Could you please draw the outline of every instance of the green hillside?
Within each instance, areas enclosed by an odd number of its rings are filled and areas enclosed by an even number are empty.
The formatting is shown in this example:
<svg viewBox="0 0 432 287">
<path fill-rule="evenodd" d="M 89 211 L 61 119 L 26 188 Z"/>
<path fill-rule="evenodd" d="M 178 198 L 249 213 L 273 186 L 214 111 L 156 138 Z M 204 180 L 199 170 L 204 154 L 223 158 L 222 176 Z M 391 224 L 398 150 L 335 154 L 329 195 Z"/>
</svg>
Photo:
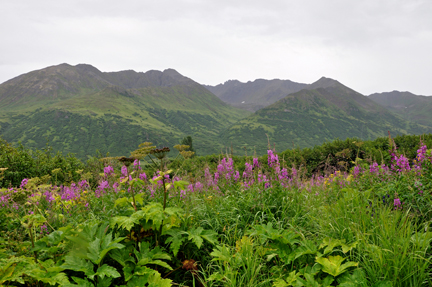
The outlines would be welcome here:
<svg viewBox="0 0 432 287">
<path fill-rule="evenodd" d="M 380 93 L 376 93 L 369 96 L 370 99 L 381 105 L 387 109 L 395 113 L 406 120 L 429 126 L 432 126 L 432 96 L 420 96 L 407 92 L 391 91 L 393 92 Z"/>
<path fill-rule="evenodd" d="M 236 107 L 251 111 L 256 111 L 269 105 L 281 99 L 287 95 L 301 90 L 302 89 L 307 88 L 307 84 L 298 83 L 287 80 L 272 79 L 274 80 L 257 79 L 256 80 L 245 83 L 235 80 L 226 81 L 225 83 L 214 86 L 204 86 L 209 90 L 225 102 L 235 107 Z"/>
<path fill-rule="evenodd" d="M 265 152 L 268 144 L 267 137 L 269 137 L 271 145 L 276 144 L 276 150 L 281 151 L 294 146 L 305 147 L 312 147 L 327 141 L 331 141 L 337 138 L 344 139 L 351 137 L 356 137 L 367 140 L 387 135 L 388 130 L 395 134 L 419 134 L 432 132 L 432 128 L 409 122 L 391 113 L 368 98 L 344 86 L 338 82 L 330 79 L 323 78 L 312 85 L 322 88 L 303 90 L 287 96 L 283 99 L 239 121 L 224 132 L 222 136 L 225 142 L 234 144 L 237 150 L 243 147 L 254 149 L 260 154 Z"/>
<path fill-rule="evenodd" d="M 247 116 L 249 112 L 234 108 L 223 102 L 202 86 L 171 69 L 163 71 L 151 71 L 144 73 L 129 71 L 110 73 L 103 73 L 89 65 L 72 66 L 63 64 L 25 74 L 0 85 L 0 135 L 9 142 L 22 142 L 25 146 L 33 148 L 42 148 L 48 140 L 53 148 L 65 153 L 72 152 L 81 158 L 94 153 L 98 148 L 102 153 L 109 152 L 113 155 L 126 155 L 144 141 L 150 141 L 157 145 L 174 145 L 187 135 L 193 136 L 195 146 L 199 153 L 206 154 L 220 150 L 221 145 L 218 141 L 219 133 L 241 118 Z"/>
</svg>

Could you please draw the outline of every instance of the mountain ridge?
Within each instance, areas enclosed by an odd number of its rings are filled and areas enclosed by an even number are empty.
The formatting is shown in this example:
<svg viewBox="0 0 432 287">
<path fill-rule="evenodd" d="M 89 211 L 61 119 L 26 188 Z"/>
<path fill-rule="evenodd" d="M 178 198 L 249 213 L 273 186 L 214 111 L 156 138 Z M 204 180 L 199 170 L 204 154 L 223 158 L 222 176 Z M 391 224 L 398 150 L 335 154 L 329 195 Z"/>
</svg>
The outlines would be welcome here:
<svg viewBox="0 0 432 287">
<path fill-rule="evenodd" d="M 279 151 L 289 148 L 293 145 L 301 147 L 310 147 L 337 138 L 342 139 L 354 137 L 368 139 L 385 136 L 389 130 L 394 134 L 400 134 L 432 132 L 432 127 L 409 122 L 394 114 L 365 96 L 347 87 L 335 80 L 327 78 L 323 78 L 304 89 L 286 96 L 282 99 L 272 104 L 237 122 L 221 135 L 226 141 L 236 143 L 236 150 L 243 147 L 253 148 L 260 153 L 264 153 L 267 148 L 267 136 L 270 143 L 274 143 Z"/>
<path fill-rule="evenodd" d="M 97 143 L 103 152 L 109 151 L 115 155 L 123 155 L 132 150 L 136 149 L 139 144 L 145 141 L 151 141 L 158 145 L 175 145 L 184 137 L 190 135 L 200 140 L 193 145 L 204 153 L 216 152 L 221 145 L 217 139 L 218 133 L 248 113 L 234 108 L 225 103 L 199 84 L 172 69 L 161 71 L 152 70 L 144 73 L 130 70 L 117 72 L 102 72 L 90 65 L 84 64 L 74 65 L 62 64 L 31 72 L 10 80 L 0 86 L 0 134 L 7 140 L 13 142 L 20 141 L 32 148 L 42 148 L 48 139 L 55 149 L 65 152 L 76 152 L 81 158 L 88 154 L 92 154 L 96 150 L 87 150 L 86 146 L 74 147 L 75 139 Z M 126 145 L 121 143 L 121 138 L 129 139 Z M 97 144 L 91 144 L 90 148 L 95 149 Z M 59 113 L 66 116 L 59 118 Z"/>
</svg>

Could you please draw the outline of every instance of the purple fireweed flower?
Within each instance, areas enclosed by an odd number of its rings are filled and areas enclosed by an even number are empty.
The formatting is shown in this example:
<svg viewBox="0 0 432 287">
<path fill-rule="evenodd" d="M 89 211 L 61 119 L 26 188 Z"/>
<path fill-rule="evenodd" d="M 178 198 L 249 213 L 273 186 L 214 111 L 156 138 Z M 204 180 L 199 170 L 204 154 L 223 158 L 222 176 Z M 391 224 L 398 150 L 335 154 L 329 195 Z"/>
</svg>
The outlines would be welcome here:
<svg viewBox="0 0 432 287">
<path fill-rule="evenodd" d="M 28 179 L 26 178 L 24 178 L 21 183 L 20 188 L 23 189 L 27 184 L 28 183 Z"/>
<path fill-rule="evenodd" d="M 420 148 L 417 151 L 416 161 L 419 163 L 423 162 L 426 157 L 427 150 L 427 146 L 426 145 L 422 144 Z"/>
<path fill-rule="evenodd" d="M 114 191 L 117 193 L 118 192 L 118 188 L 119 184 L 120 183 L 116 182 L 113 184 Z"/>
<path fill-rule="evenodd" d="M 245 165 L 245 169 L 243 173 L 243 178 L 251 178 L 252 176 L 252 172 L 253 166 L 250 164 L 246 162 Z"/>
<path fill-rule="evenodd" d="M 236 171 L 233 177 L 234 181 L 237 182 L 239 180 L 240 176 L 239 171 L 236 170 Z"/>
<path fill-rule="evenodd" d="M 269 167 L 273 167 L 274 164 L 279 164 L 278 157 L 278 155 L 275 155 L 272 150 L 268 150 L 268 163 Z"/>
<path fill-rule="evenodd" d="M 399 198 L 395 198 L 394 201 L 394 205 L 395 209 L 397 209 L 402 208 L 400 199 Z"/>
<path fill-rule="evenodd" d="M 396 163 L 397 171 L 399 172 L 410 171 L 411 169 L 408 158 L 407 159 L 404 155 L 400 155 L 400 157 L 396 157 Z"/>
<path fill-rule="evenodd" d="M 127 177 L 128 173 L 128 171 L 127 166 L 122 166 L 121 171 L 121 173 L 123 177 Z"/>
<path fill-rule="evenodd" d="M 259 168 L 259 163 L 258 158 L 253 158 L 253 167 L 255 168 Z"/>
<path fill-rule="evenodd" d="M 44 225 L 40 226 L 41 232 L 40 230 L 40 234 L 43 234 L 41 235 L 45 234 L 49 234 L 48 229 L 46 225 L 47 224 L 42 224 Z"/>
<path fill-rule="evenodd" d="M 200 191 L 204 188 L 203 187 L 202 183 L 198 182 L 196 182 L 194 188 L 195 191 Z"/>
<path fill-rule="evenodd" d="M 135 168 L 136 169 L 141 169 L 140 165 L 140 161 L 137 159 L 135 159 L 133 165 Z"/>
<path fill-rule="evenodd" d="M 232 177 L 233 171 L 233 162 L 232 158 L 228 158 L 228 160 L 225 158 L 223 158 L 217 167 L 217 173 L 219 174 L 218 178 L 223 175 L 224 175 L 225 179 L 228 180 Z"/>
<path fill-rule="evenodd" d="M 140 174 L 139 173 L 139 178 L 144 181 L 147 180 L 147 176 L 145 172 Z"/>
<path fill-rule="evenodd" d="M 190 192 L 194 192 L 194 185 L 193 184 L 189 184 L 188 187 L 188 191 Z"/>
<path fill-rule="evenodd" d="M 106 178 L 108 176 L 114 174 L 114 170 L 112 166 L 108 166 L 104 168 L 104 174 Z"/>
<path fill-rule="evenodd" d="M 292 176 L 295 177 L 297 176 L 297 172 L 296 168 L 293 167 L 292 170 Z"/>
<path fill-rule="evenodd" d="M 96 197 L 100 197 L 104 192 L 105 194 L 106 188 L 107 190 L 110 186 L 108 181 L 102 181 L 98 187 L 95 191 L 95 193 Z"/>
<path fill-rule="evenodd" d="M 375 174 L 377 174 L 379 171 L 379 165 L 375 162 L 371 165 L 370 165 L 369 169 L 370 173 Z"/>
<path fill-rule="evenodd" d="M 360 167 L 356 165 L 353 170 L 353 176 L 354 178 L 358 177 L 361 172 L 361 167 Z"/>
<path fill-rule="evenodd" d="M 55 200 L 53 193 L 52 195 L 50 191 L 46 191 L 43 195 L 45 196 L 46 200 L 50 203 Z"/>
<path fill-rule="evenodd" d="M 281 174 L 278 174 L 279 181 L 287 180 L 288 178 L 288 170 L 285 168 L 283 168 L 281 172 L 279 173 Z"/>
</svg>

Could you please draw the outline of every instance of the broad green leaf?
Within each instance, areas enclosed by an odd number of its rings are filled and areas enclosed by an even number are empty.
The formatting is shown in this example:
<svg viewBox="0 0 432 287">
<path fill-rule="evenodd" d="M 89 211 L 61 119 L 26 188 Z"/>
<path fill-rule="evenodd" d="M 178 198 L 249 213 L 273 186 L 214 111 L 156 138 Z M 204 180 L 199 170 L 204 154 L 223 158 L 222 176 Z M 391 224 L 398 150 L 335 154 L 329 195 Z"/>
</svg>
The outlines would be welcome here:
<svg viewBox="0 0 432 287">
<path fill-rule="evenodd" d="M 133 266 L 127 266 L 123 268 L 124 278 L 126 282 L 130 280 L 134 275 L 134 271 L 135 267 Z M 136 271 L 135 274 L 137 274 Z"/>
<path fill-rule="evenodd" d="M 331 285 L 334 281 L 334 277 L 332 276 L 327 276 L 322 282 L 322 287 L 326 287 L 331 286 Z"/>
<path fill-rule="evenodd" d="M 317 247 L 314 242 L 309 240 L 304 240 L 306 241 L 301 242 L 301 244 L 293 253 L 294 257 L 293 260 L 294 260 L 304 255 L 312 254 L 317 254 L 318 250 L 317 251 Z"/>
<path fill-rule="evenodd" d="M 282 233 L 280 238 L 278 239 L 283 243 L 288 244 L 292 246 L 293 246 L 300 243 L 300 239 L 299 241 L 300 236 L 299 234 L 294 232 L 295 231 L 288 230 L 284 230 Z"/>
<path fill-rule="evenodd" d="M 135 224 L 139 224 L 139 222 L 140 218 L 132 215 L 133 216 L 117 216 L 112 218 L 110 222 L 110 225 L 114 227 L 118 224 L 119 228 L 125 229 L 128 231 L 129 231 L 133 228 Z"/>
<path fill-rule="evenodd" d="M 217 238 L 218 234 L 215 231 L 211 230 L 203 230 L 201 233 L 201 237 L 205 239 L 207 241 L 212 244 L 216 244 L 217 242 Z"/>
<path fill-rule="evenodd" d="M 122 198 L 118 198 L 115 202 L 114 207 L 117 207 L 118 205 L 122 206 L 129 205 L 130 200 L 128 199 L 130 198 L 124 197 L 120 197 Z"/>
<path fill-rule="evenodd" d="M 188 240 L 192 240 L 198 248 L 198 250 L 201 246 L 203 242 L 203 240 L 201 236 L 201 232 L 202 233 L 204 229 L 201 227 L 197 227 L 199 228 L 194 228 L 188 231 Z"/>
<path fill-rule="evenodd" d="M 225 245 L 217 245 L 210 254 L 213 257 L 212 261 L 221 261 L 230 262 L 232 255 L 229 248 Z"/>
<path fill-rule="evenodd" d="M 97 275 L 101 278 L 103 279 L 105 276 L 113 278 L 117 278 L 121 276 L 119 272 L 113 267 L 106 264 L 103 264 L 103 265 L 99 267 L 97 271 L 94 275 L 94 276 Z"/>
<path fill-rule="evenodd" d="M 61 266 L 62 268 L 76 271 L 80 271 L 84 272 L 87 276 L 91 276 L 94 275 L 93 266 L 93 264 L 85 259 L 79 258 L 73 255 L 66 255 L 65 260 L 65 261 Z"/>
<path fill-rule="evenodd" d="M 35 266 L 33 258 L 29 257 L 13 257 L 6 259 L 0 259 L 0 284 L 7 281 L 14 282 L 18 282 L 24 285 L 24 281 L 21 276 L 31 271 Z"/>
<path fill-rule="evenodd" d="M 178 180 L 180 181 L 174 181 L 174 187 L 177 189 L 184 189 L 186 185 L 187 186 L 189 183 L 189 182 L 182 180 Z"/>
<path fill-rule="evenodd" d="M 165 234 L 167 234 L 171 236 L 166 239 L 165 244 L 170 244 L 170 248 L 173 253 L 174 256 L 177 256 L 179 250 L 186 237 L 185 237 L 182 235 L 186 234 L 178 229 L 171 229 L 165 232 Z"/>
<path fill-rule="evenodd" d="M 348 262 L 344 264 L 341 263 L 346 259 L 338 255 L 336 256 L 329 256 L 328 258 L 320 257 L 316 257 L 316 261 L 323 266 L 322 271 L 327 273 L 335 277 L 345 272 L 349 267 L 358 266 L 358 263 L 354 262 Z"/>
<path fill-rule="evenodd" d="M 252 226 L 253 230 L 247 232 L 246 235 L 253 236 L 258 236 L 260 239 L 262 244 L 265 241 L 270 239 L 273 240 L 279 239 L 281 235 L 281 231 L 279 229 L 275 229 L 274 230 L 273 225 L 270 221 L 267 225 L 262 224 L 260 225 L 256 225 Z"/>
<path fill-rule="evenodd" d="M 298 280 L 296 279 L 300 276 L 299 275 L 298 273 L 297 275 L 295 270 L 291 272 L 290 272 L 288 276 L 285 280 L 287 285 L 285 286 L 289 286 L 294 285 L 294 283 Z"/>
<path fill-rule="evenodd" d="M 72 278 L 78 285 L 73 284 L 67 285 L 65 286 L 67 287 L 72 286 L 89 287 L 94 287 L 93 283 L 90 282 L 85 279 L 80 278 L 72 276 Z"/>
<path fill-rule="evenodd" d="M 350 274 L 347 272 L 341 275 L 337 280 L 340 284 L 339 286 L 344 287 L 360 287 L 367 286 L 367 281 L 366 276 L 363 270 L 359 268 L 356 268 L 352 274 Z"/>
<path fill-rule="evenodd" d="M 95 264 L 99 264 L 100 247 L 100 242 L 101 242 L 100 238 L 96 238 L 89 244 L 88 248 L 87 257 Z"/>
<path fill-rule="evenodd" d="M 111 252 L 110 252 L 109 256 L 116 261 L 121 265 L 124 267 L 126 267 L 128 262 L 131 262 L 135 264 L 135 262 L 131 256 L 129 255 L 129 251 L 126 249 L 116 249 Z"/>
<path fill-rule="evenodd" d="M 111 283 L 112 282 L 112 278 L 108 277 L 103 277 L 105 278 L 100 278 L 97 283 L 96 287 L 108 287 L 112 286 Z"/>
<path fill-rule="evenodd" d="M 288 287 L 293 285 L 288 285 L 285 281 L 285 280 L 278 278 L 280 279 L 278 279 L 274 282 L 272 286 L 275 287 Z"/>
<path fill-rule="evenodd" d="M 316 287 L 321 287 L 321 284 L 315 280 L 314 275 L 308 273 L 304 274 L 304 275 L 306 279 L 307 285 L 305 286 Z"/>
</svg>

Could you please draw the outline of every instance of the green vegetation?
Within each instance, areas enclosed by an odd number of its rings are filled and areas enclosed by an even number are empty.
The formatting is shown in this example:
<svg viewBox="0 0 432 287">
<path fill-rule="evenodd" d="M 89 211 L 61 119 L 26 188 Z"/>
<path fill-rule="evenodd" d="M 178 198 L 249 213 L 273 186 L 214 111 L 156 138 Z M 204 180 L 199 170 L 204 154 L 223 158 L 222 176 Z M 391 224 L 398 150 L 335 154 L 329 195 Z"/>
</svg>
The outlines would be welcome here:
<svg viewBox="0 0 432 287">
<path fill-rule="evenodd" d="M 195 146 L 203 155 L 218 152 L 222 146 L 218 139 L 219 133 L 238 120 L 246 116 L 249 112 L 234 108 L 224 103 L 200 85 L 172 70 L 167 70 L 163 72 L 153 71 L 144 74 L 131 71 L 126 71 L 115 73 L 103 73 L 90 66 L 82 65 L 73 66 L 59 65 L 24 75 L 0 85 L 0 135 L 9 142 L 16 143 L 20 142 L 25 146 L 38 149 L 42 148 L 48 140 L 54 149 L 66 154 L 71 152 L 84 160 L 90 155 L 95 153 L 97 149 L 103 153 L 119 156 L 123 155 L 144 141 L 151 141 L 159 145 L 173 145 L 180 142 L 187 134 L 200 141 L 195 141 Z M 54 73 L 46 85 L 46 73 Z"/>
<path fill-rule="evenodd" d="M 239 121 L 221 135 L 225 143 L 232 143 L 237 151 L 245 147 L 250 150 L 255 150 L 260 154 L 264 153 L 267 148 L 267 135 L 271 144 L 275 143 L 277 150 L 283 150 L 293 147 L 312 147 L 337 138 L 344 140 L 348 138 L 356 137 L 365 140 L 372 140 L 378 137 L 386 137 L 388 130 L 393 134 L 415 134 L 430 133 L 432 128 L 414 123 L 405 121 L 401 118 L 386 110 L 372 101 L 350 89 L 338 84 L 334 86 L 309 90 L 305 90 L 289 95 L 283 99 Z"/>
<path fill-rule="evenodd" d="M 156 149 L 147 142 L 131 154 L 136 158 L 101 158 L 88 161 L 72 183 L 69 178 L 52 178 L 61 171 L 52 172 L 49 150 L 32 152 L 22 147 L 14 148 L 2 141 L 2 164 L 7 163 L 8 155 L 14 154 L 16 164 L 0 170 L 0 179 L 5 183 L 15 165 L 24 172 L 28 161 L 31 172 L 35 173 L 33 160 L 39 158 L 38 167 L 45 170 L 48 181 L 42 183 L 39 178 L 23 179 L 19 187 L 0 189 L 0 284 L 10 286 L 240 286 L 376 286 L 431 286 L 430 266 L 432 255 L 431 209 L 432 205 L 432 151 L 424 144 L 432 142 L 432 134 L 421 138 L 412 136 L 379 139 L 373 142 L 335 141 L 313 149 L 289 150 L 277 155 L 270 149 L 264 157 L 232 157 L 226 155 L 179 160 L 182 156 L 170 161 L 167 157 L 168 148 Z M 331 162 L 319 173 L 309 176 L 288 159 L 290 155 L 300 153 L 300 159 L 321 159 L 321 152 L 330 151 L 349 161 L 348 148 L 357 149 L 352 169 L 340 169 Z M 385 163 L 378 164 L 373 155 L 380 152 Z M 203 164 L 194 170 L 188 169 L 193 162 Z M 317 165 L 312 160 L 307 171 Z M 176 146 L 181 152 L 188 147 Z M 390 151 L 379 150 L 389 147 Z"/>
<path fill-rule="evenodd" d="M 413 94 L 409 92 L 404 92 L 392 91 L 394 92 L 372 94 L 368 97 L 377 103 L 408 121 L 416 122 L 416 123 L 429 126 L 432 126 L 432 113 L 430 112 L 432 109 L 432 97 L 422 96 L 418 96 Z"/>
</svg>

